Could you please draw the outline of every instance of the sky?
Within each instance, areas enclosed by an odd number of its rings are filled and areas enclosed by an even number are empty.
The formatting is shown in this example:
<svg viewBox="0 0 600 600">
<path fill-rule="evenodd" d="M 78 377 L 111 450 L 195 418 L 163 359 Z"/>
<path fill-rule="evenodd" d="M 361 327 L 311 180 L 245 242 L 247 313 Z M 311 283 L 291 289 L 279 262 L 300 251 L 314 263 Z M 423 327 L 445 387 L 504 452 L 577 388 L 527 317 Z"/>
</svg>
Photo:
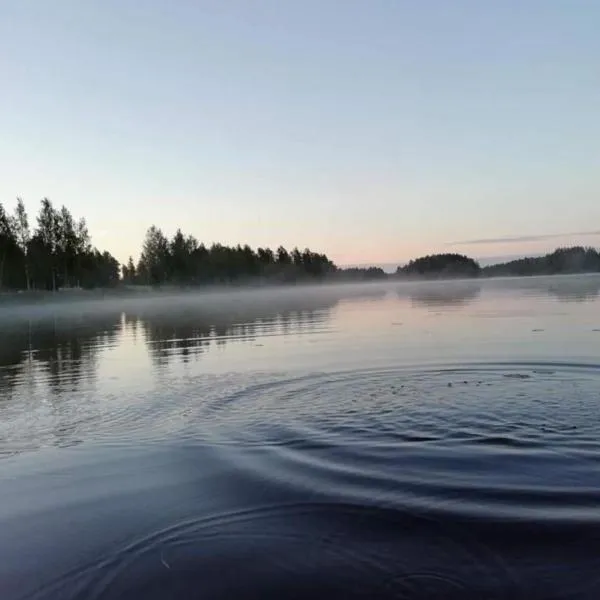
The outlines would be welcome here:
<svg viewBox="0 0 600 600">
<path fill-rule="evenodd" d="M 338 264 L 393 263 L 431 252 L 456 251 L 478 257 L 532 254 L 570 243 L 600 246 L 600 3 L 595 0 L 453 0 L 193 0 L 17 0 L 0 2 L 0 201 L 10 210 L 20 195 L 33 216 L 43 196 L 87 219 L 94 243 L 124 262 L 130 254 L 137 258 L 146 228 L 155 223 L 169 236 L 179 227 L 206 243 L 300 246 L 327 253 Z"/>
</svg>

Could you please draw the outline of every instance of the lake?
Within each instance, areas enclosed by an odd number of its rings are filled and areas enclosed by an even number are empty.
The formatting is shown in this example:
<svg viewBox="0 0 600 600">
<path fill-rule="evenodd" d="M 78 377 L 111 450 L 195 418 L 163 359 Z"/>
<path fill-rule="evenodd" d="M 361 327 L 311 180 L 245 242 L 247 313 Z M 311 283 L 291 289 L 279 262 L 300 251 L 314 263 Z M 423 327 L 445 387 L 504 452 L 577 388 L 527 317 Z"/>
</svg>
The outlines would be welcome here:
<svg viewBox="0 0 600 600">
<path fill-rule="evenodd" d="M 0 307 L 0 595 L 3 599 L 230 598 L 359 598 L 600 599 L 600 275 L 571 277 L 336 286 L 194 293 Z"/>
</svg>

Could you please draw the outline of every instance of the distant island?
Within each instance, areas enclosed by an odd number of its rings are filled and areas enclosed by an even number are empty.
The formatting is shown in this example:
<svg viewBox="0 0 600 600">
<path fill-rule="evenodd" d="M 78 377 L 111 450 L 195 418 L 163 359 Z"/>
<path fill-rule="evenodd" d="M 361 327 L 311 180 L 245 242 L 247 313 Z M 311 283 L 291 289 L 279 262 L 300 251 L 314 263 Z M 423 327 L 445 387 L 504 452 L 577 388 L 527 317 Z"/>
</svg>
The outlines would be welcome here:
<svg viewBox="0 0 600 600">
<path fill-rule="evenodd" d="M 435 254 L 412 260 L 406 265 L 397 269 L 396 277 L 452 278 L 551 275 L 600 272 L 600 254 L 596 249 L 576 246 L 568 248 L 559 248 L 541 257 L 529 257 L 498 264 L 482 267 L 474 259 L 458 254 Z"/>
<path fill-rule="evenodd" d="M 427 256 L 410 261 L 407 265 L 397 268 L 396 277 L 451 278 L 550 275 L 600 272 L 600 254 L 596 249 L 576 246 L 568 248 L 559 248 L 543 256 L 537 257 L 529 257 L 483 267 L 475 260 L 466 256 L 458 254 L 438 254 Z"/>
<path fill-rule="evenodd" d="M 457 278 L 465 278 L 476 277 L 481 274 L 481 266 L 473 259 L 463 255 L 452 253 L 445 254 L 440 254 L 430 255 L 412 260 L 406 265 L 397 269 L 396 276 L 414 277 Z"/>
<path fill-rule="evenodd" d="M 66 207 L 56 208 L 49 199 L 43 198 L 36 220 L 36 226 L 32 228 L 22 200 L 18 198 L 14 214 L 9 214 L 0 202 L 0 291 L 54 291 L 62 289 L 83 289 L 129 287 L 289 284 L 295 283 L 380 281 L 390 279 L 427 279 L 546 275 L 600 272 L 600 254 L 596 249 L 580 247 L 560 248 L 542 257 L 526 258 L 484 267 L 472 258 L 456 253 L 433 254 L 415 259 L 398 268 L 394 274 L 388 274 L 378 267 L 360 268 L 339 268 L 324 254 L 306 248 L 287 250 L 283 245 L 274 250 L 264 247 L 254 249 L 246 245 L 227 246 L 215 242 L 209 246 L 178 230 L 170 240 L 154 225 L 147 230 L 137 262 L 131 256 L 124 266 L 108 252 L 99 250 L 92 245 L 85 219 L 76 220 Z"/>
</svg>

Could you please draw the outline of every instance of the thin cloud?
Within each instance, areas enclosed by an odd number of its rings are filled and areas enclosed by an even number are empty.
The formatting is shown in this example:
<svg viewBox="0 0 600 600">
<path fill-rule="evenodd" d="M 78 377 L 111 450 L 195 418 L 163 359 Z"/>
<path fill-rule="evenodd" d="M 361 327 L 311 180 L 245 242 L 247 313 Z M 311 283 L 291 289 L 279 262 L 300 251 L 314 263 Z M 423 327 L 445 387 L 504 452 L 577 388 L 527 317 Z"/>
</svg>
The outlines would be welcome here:
<svg viewBox="0 0 600 600">
<path fill-rule="evenodd" d="M 447 246 L 466 245 L 479 245 L 501 243 L 519 243 L 539 241 L 556 239 L 565 237 L 582 236 L 596 236 L 600 235 L 600 230 L 593 231 L 573 232 L 536 235 L 510 236 L 495 238 L 486 238 L 451 242 L 446 244 Z"/>
</svg>

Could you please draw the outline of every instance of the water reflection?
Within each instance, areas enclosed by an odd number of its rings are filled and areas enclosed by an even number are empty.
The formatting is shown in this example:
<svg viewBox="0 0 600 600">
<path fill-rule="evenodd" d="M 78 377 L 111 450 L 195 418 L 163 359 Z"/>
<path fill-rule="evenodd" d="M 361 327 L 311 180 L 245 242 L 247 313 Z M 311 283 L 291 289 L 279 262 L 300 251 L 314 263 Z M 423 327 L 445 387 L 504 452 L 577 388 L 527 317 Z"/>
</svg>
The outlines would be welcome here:
<svg viewBox="0 0 600 600">
<path fill-rule="evenodd" d="M 175 302 L 162 300 L 136 302 L 101 310 L 96 313 L 74 309 L 59 316 L 27 320 L 22 318 L 10 324 L 2 323 L 0 333 L 0 392 L 7 395 L 17 383 L 47 384 L 49 391 L 65 391 L 96 378 L 98 354 L 124 341 L 142 339 L 155 366 L 163 366 L 173 360 L 186 362 L 199 357 L 213 347 L 223 347 L 230 343 L 255 343 L 261 337 L 305 333 L 323 328 L 330 319 L 331 311 L 343 296 L 357 297 L 361 295 L 349 288 L 347 294 L 330 291 L 322 294 L 305 296 L 301 293 L 239 297 L 232 295 L 205 302 L 199 297 L 187 297 Z"/>
<path fill-rule="evenodd" d="M 78 384 L 95 376 L 98 350 L 111 347 L 116 343 L 120 332 L 120 313 L 110 313 L 76 319 L 70 318 L 58 318 L 39 320 L 20 321 L 10 325 L 4 324 L 0 336 L 0 390 L 10 389 L 17 380 L 47 380 L 49 391 L 58 392 Z"/>
<path fill-rule="evenodd" d="M 593 277 L 583 277 L 577 278 L 572 281 L 553 281 L 548 283 L 547 289 L 547 293 L 562 302 L 588 302 L 596 300 L 600 294 L 600 279 Z"/>
<path fill-rule="evenodd" d="M 463 307 L 467 306 L 477 300 L 481 293 L 481 284 L 478 282 L 450 282 L 422 283 L 415 284 L 408 289 L 408 296 L 413 306 L 432 307 L 442 308 Z M 403 297 L 406 293 L 403 289 L 398 294 Z"/>
<path fill-rule="evenodd" d="M 363 303 L 395 301 L 400 309 L 416 307 L 434 310 L 462 311 L 480 301 L 483 292 L 487 298 L 496 298 L 505 303 L 509 297 L 518 302 L 519 297 L 551 298 L 561 302 L 592 302 L 600 297 L 600 276 L 556 277 L 507 280 L 428 282 L 362 286 L 325 287 L 317 291 L 303 288 L 262 292 L 244 292 L 121 300 L 112 305 L 109 301 L 92 306 L 87 304 L 63 306 L 32 319 L 23 318 L 0 321 L 0 397 L 10 395 L 16 386 L 40 386 L 50 393 L 73 390 L 93 383 L 98 375 L 100 354 L 118 345 L 120 354 L 129 364 L 134 343 L 154 367 L 199 360 L 209 351 L 235 345 L 261 346 L 274 337 L 323 332 L 335 326 L 353 331 L 354 325 L 343 320 L 348 318 L 363 328 L 367 312 L 378 322 L 380 312 L 349 305 L 358 301 Z M 415 320 L 406 315 L 392 320 Z"/>
<path fill-rule="evenodd" d="M 181 360 L 187 362 L 201 355 L 214 346 L 222 347 L 229 343 L 256 343 L 258 338 L 269 336 L 303 332 L 316 329 L 323 326 L 328 322 L 332 308 L 339 302 L 339 297 L 328 296 L 313 298 L 287 298 L 280 300 L 260 302 L 253 305 L 246 305 L 219 307 L 214 306 L 175 312 L 167 317 L 152 309 L 128 313 L 127 318 L 135 321 L 143 333 L 150 356 L 157 366 L 164 366 L 171 360 Z"/>
<path fill-rule="evenodd" d="M 495 292 L 505 292 L 512 293 L 519 292 L 529 297 L 539 297 L 544 296 L 552 298 L 560 302 L 594 302 L 600 295 L 600 274 L 586 274 L 584 275 L 575 275 L 528 277 L 501 279 L 493 279 L 485 282 L 486 288 Z"/>
<path fill-rule="evenodd" d="M 0 311 L 0 589 L 10 598 L 149 598 L 191 596 L 201 588 L 204 598 L 234 598 L 329 597 L 476 598 L 598 598 L 600 563 L 600 417 L 600 340 L 595 280 L 540 279 L 524 281 L 445 282 L 351 287 L 178 295 L 47 306 L 38 311 L 19 309 L 21 322 Z M 583 296 L 588 304 L 557 304 Z M 52 450 L 81 443 L 79 451 Z"/>
</svg>

